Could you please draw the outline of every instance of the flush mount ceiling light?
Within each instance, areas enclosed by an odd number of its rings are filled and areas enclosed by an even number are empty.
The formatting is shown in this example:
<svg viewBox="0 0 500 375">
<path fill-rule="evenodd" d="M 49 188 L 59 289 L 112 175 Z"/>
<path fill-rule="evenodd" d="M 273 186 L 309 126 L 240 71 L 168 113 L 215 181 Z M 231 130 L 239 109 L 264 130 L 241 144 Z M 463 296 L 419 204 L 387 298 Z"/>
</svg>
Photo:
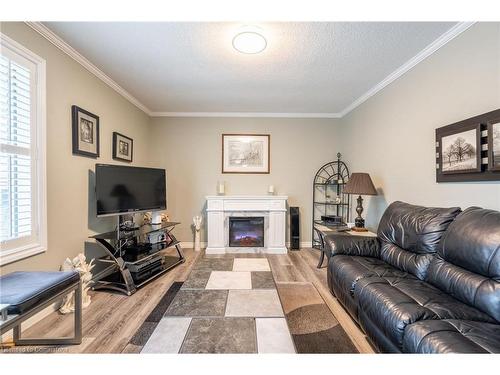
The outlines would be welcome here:
<svg viewBox="0 0 500 375">
<path fill-rule="evenodd" d="M 250 28 L 246 27 L 248 28 L 241 29 L 237 35 L 233 38 L 232 43 L 233 47 L 238 51 L 242 53 L 249 54 L 256 54 L 261 52 L 267 47 L 267 42 L 261 31 L 257 28 Z"/>
</svg>

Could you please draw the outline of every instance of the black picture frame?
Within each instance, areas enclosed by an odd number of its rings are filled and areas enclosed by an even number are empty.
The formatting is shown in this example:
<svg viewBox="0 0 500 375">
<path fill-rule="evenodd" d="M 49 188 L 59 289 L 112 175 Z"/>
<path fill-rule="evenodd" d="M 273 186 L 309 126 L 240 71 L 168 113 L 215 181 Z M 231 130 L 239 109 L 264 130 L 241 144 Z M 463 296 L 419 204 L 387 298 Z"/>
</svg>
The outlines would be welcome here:
<svg viewBox="0 0 500 375">
<path fill-rule="evenodd" d="M 443 174 L 457 174 L 474 173 L 481 172 L 481 124 L 480 123 L 476 124 L 470 124 L 461 126 L 454 129 L 450 129 L 441 133 L 438 139 L 440 152 L 441 152 L 440 165 L 440 169 Z M 443 158 L 444 148 L 443 143 L 443 139 L 449 137 L 458 136 L 463 133 L 471 131 L 475 131 L 474 142 L 476 167 L 468 169 L 458 169 L 454 170 L 446 171 L 444 167 L 445 161 Z"/>
<path fill-rule="evenodd" d="M 99 117 L 96 115 L 75 105 L 71 106 L 72 116 L 72 154 L 77 155 L 93 158 L 98 158 L 100 154 L 100 140 Z M 88 150 L 82 149 L 82 144 L 88 144 Z M 84 133 L 82 127 L 85 124 L 87 130 Z M 91 148 L 96 150 L 93 152 L 89 150 Z"/>
<path fill-rule="evenodd" d="M 492 141 L 488 134 L 488 123 L 500 121 L 500 108 L 492 111 L 468 118 L 449 125 L 435 129 L 435 160 L 436 182 L 440 183 L 461 182 L 499 181 L 500 181 L 500 173 L 489 168 L 490 160 L 490 152 L 491 148 L 488 144 Z M 471 129 L 475 129 L 479 138 L 478 151 L 476 157 L 480 157 L 480 161 L 479 168 L 469 171 L 458 171 L 455 173 L 443 173 L 442 168 L 442 140 L 443 136 L 459 133 Z"/>
<path fill-rule="evenodd" d="M 133 162 L 133 139 L 122 134 L 117 132 L 113 132 L 113 147 L 112 156 L 114 160 L 122 161 L 127 162 Z M 119 156 L 123 154 L 120 151 L 120 145 L 122 141 L 127 145 L 127 149 L 130 155 L 129 158 Z"/>
<path fill-rule="evenodd" d="M 500 129 L 500 116 L 499 118 L 493 119 L 487 122 L 488 142 L 488 167 L 489 171 L 500 172 L 500 162 L 495 164 L 495 151 L 493 142 L 494 140 L 493 128 L 497 125 Z M 500 154 L 500 148 L 497 153 Z"/>
</svg>

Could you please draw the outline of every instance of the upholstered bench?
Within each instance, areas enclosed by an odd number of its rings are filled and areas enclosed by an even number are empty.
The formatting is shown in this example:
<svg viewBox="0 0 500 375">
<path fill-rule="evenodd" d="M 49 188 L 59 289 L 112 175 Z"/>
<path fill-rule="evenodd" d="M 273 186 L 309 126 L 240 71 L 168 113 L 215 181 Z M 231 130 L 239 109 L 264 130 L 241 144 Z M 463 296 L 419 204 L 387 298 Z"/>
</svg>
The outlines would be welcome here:
<svg viewBox="0 0 500 375">
<path fill-rule="evenodd" d="M 13 337 L 15 345 L 57 345 L 80 344 L 82 333 L 82 302 L 81 298 L 82 288 L 79 272 L 14 272 L 0 277 L 0 305 L 7 305 L 7 319 L 0 321 L 0 336 L 13 328 Z M 21 323 L 73 291 L 75 291 L 74 337 L 68 338 L 21 338 Z"/>
</svg>

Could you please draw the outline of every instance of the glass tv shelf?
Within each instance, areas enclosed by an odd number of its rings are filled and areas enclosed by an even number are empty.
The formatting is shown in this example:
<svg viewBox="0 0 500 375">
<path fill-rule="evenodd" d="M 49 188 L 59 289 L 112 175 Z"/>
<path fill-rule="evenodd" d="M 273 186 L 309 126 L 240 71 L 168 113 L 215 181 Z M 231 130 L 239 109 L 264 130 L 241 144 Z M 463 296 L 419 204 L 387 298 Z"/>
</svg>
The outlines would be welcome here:
<svg viewBox="0 0 500 375">
<path fill-rule="evenodd" d="M 172 228 L 179 224 L 179 222 L 164 222 L 160 224 L 149 224 L 143 225 L 132 230 L 116 230 L 94 235 L 89 238 L 99 239 L 112 240 L 124 239 L 132 237 L 136 237 L 149 234 L 154 232 Z"/>
<path fill-rule="evenodd" d="M 104 289 L 116 290 L 129 295 L 133 294 L 138 288 L 184 262 L 185 258 L 179 242 L 171 231 L 180 223 L 176 222 L 166 222 L 156 225 L 145 225 L 129 230 L 116 230 L 89 236 L 104 248 L 106 255 L 96 261 L 109 264 L 110 271 L 106 273 L 106 276 L 96 281 L 93 286 L 93 290 Z"/>
</svg>

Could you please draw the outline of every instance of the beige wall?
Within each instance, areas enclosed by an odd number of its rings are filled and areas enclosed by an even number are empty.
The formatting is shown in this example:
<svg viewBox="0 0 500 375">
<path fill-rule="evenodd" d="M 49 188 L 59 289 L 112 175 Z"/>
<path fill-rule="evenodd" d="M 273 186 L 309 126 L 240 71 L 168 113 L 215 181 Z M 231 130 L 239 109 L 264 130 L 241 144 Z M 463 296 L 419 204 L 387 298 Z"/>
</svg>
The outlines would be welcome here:
<svg viewBox="0 0 500 375">
<path fill-rule="evenodd" d="M 205 195 L 215 195 L 217 181 L 221 180 L 226 181 L 227 194 L 266 194 L 268 185 L 274 184 L 279 195 L 288 195 L 289 206 L 299 206 L 301 211 L 301 241 L 311 241 L 311 229 L 312 180 L 316 171 L 325 163 L 335 159 L 340 146 L 340 141 L 336 135 L 339 121 L 330 119 L 236 118 L 153 118 L 152 123 L 152 149 L 155 150 L 154 163 L 166 167 L 168 186 L 168 209 L 171 219 L 183 222 L 178 232 L 179 238 L 184 241 L 194 241 L 190 225 L 194 216 L 204 212 Z M 222 133 L 254 133 L 271 135 L 271 173 L 266 175 L 221 174 L 221 137 Z M 206 229 L 202 236 L 206 240 Z"/>
<path fill-rule="evenodd" d="M 439 206 L 460 206 L 464 208 L 473 205 L 500 210 L 500 183 L 435 183 L 435 172 L 434 142 L 436 128 L 496 109 L 500 108 L 500 23 L 482 24 L 477 24 L 455 39 L 389 86 L 363 104 L 342 120 L 342 140 L 345 147 L 343 151 L 351 167 L 351 171 L 369 172 L 376 186 L 380 189 L 382 194 L 372 199 L 367 199 L 365 207 L 368 225 L 374 228 L 387 204 L 395 200 L 401 200 L 417 204 Z"/>
<path fill-rule="evenodd" d="M 300 206 L 302 241 L 310 241 L 312 192 L 311 182 L 317 169 L 325 163 L 334 159 L 337 152 L 341 152 L 352 171 L 368 171 L 382 194 L 366 202 L 367 224 L 373 228 L 389 202 L 400 200 L 426 205 L 445 206 L 457 205 L 465 207 L 473 204 L 500 210 L 500 183 L 465 183 L 439 184 L 435 183 L 434 136 L 435 128 L 500 107 L 500 24 L 477 24 L 342 119 L 202 118 L 149 118 L 78 64 L 22 23 L 1 23 L 1 31 L 47 60 L 47 111 L 48 223 L 49 247 L 47 252 L 0 268 L 1 273 L 17 270 L 55 270 L 64 259 L 83 251 L 86 237 L 95 231 L 105 230 L 114 224 L 110 219 L 97 219 L 89 202 L 90 173 L 96 163 L 115 163 L 111 157 L 111 137 L 114 130 L 134 138 L 134 165 L 149 165 L 167 168 L 169 211 L 172 220 L 182 221 L 177 237 L 184 241 L 192 241 L 191 221 L 193 216 L 204 212 L 205 195 L 214 194 L 217 181 L 225 180 L 228 194 L 266 194 L 268 184 L 275 184 L 278 194 L 289 195 L 289 206 Z M 221 174 L 221 133 L 262 133 L 271 135 L 271 175 L 245 175 Z M 71 155 L 71 119 L 70 108 L 73 103 L 101 116 L 101 157 L 97 160 Z"/>
<path fill-rule="evenodd" d="M 117 163 L 111 159 L 112 145 L 112 132 L 117 131 L 134 139 L 134 165 L 149 165 L 148 131 L 149 117 L 127 101 L 81 66 L 23 23 L 1 23 L 0 31 L 45 59 L 47 63 L 47 152 L 48 250 L 44 253 L 5 266 L 0 269 L 2 273 L 18 270 L 56 270 L 66 257 L 71 257 L 84 250 L 84 244 L 87 238 L 92 232 L 106 229 L 112 224 L 109 219 L 95 220 L 95 214 L 89 206 L 89 171 L 93 171 L 95 163 Z M 71 148 L 71 107 L 73 103 L 99 116 L 100 120 L 100 148 L 101 156 L 97 160 L 73 155 Z"/>
</svg>

